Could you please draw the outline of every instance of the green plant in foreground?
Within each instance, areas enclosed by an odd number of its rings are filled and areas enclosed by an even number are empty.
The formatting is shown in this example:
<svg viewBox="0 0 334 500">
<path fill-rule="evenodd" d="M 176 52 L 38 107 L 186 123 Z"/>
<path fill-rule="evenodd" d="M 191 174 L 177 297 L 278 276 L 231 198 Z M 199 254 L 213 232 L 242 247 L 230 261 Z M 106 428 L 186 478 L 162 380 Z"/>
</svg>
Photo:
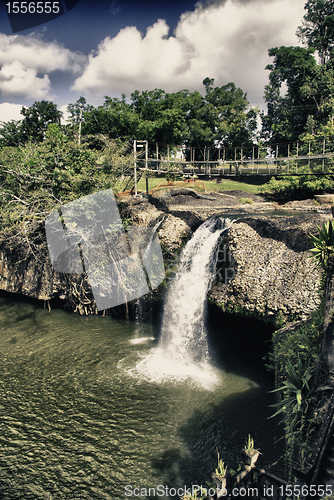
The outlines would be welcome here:
<svg viewBox="0 0 334 500">
<path fill-rule="evenodd" d="M 193 494 L 189 493 L 185 495 L 182 498 L 181 496 L 181 500 L 202 500 L 202 498 L 200 497 L 198 497 L 198 493 L 196 490 Z"/>
<path fill-rule="evenodd" d="M 249 433 L 248 438 L 244 447 L 245 452 L 249 454 L 250 453 L 254 450 L 254 440 Z"/>
<path fill-rule="evenodd" d="M 310 393 L 309 381 L 311 377 L 311 374 L 309 366 L 304 367 L 299 356 L 297 357 L 297 370 L 293 367 L 289 359 L 286 362 L 286 368 L 287 380 L 284 381 L 282 386 L 270 392 L 286 391 L 285 395 L 281 401 L 271 406 L 278 407 L 280 408 L 273 416 L 283 412 L 295 413 L 295 412 L 300 410 L 305 389 Z"/>
<path fill-rule="evenodd" d="M 315 255 L 309 256 L 312 257 L 316 260 L 319 267 L 327 268 L 328 259 L 330 255 L 334 252 L 334 229 L 333 220 L 329 220 L 331 221 L 324 222 L 321 230 L 318 226 L 319 236 L 309 235 L 309 237 L 312 243 L 314 248 L 309 250 Z"/>
<path fill-rule="evenodd" d="M 217 448 L 218 460 L 218 464 L 216 469 L 215 470 L 215 474 L 220 477 L 225 477 L 228 467 L 227 467 L 222 459 L 220 459 L 220 456 Z"/>
</svg>

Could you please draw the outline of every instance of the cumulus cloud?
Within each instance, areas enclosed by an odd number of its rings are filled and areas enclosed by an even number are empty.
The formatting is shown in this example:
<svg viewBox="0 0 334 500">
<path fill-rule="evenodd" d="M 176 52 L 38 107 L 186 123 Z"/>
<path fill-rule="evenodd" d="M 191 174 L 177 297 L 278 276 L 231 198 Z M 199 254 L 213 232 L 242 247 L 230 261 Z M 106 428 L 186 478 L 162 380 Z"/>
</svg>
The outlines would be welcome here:
<svg viewBox="0 0 334 500">
<path fill-rule="evenodd" d="M 194 11 L 185 13 L 181 17 L 174 34 L 169 36 L 169 29 L 165 21 L 160 19 L 148 29 L 145 35 L 141 34 L 136 27 L 128 27 L 122 30 L 113 38 L 107 37 L 100 44 L 96 52 L 91 53 L 86 67 L 82 75 L 76 79 L 72 89 L 80 92 L 87 91 L 112 94 L 160 87 L 171 92 L 184 88 L 191 90 L 200 88 L 202 80 L 207 76 L 214 78 L 217 85 L 222 85 L 232 81 L 245 90 L 250 89 L 263 93 L 263 87 L 267 81 L 267 73 L 264 69 L 269 62 L 268 49 L 275 46 L 297 44 L 295 32 L 304 14 L 304 0 L 249 0 L 245 2 L 238 0 L 227 0 L 223 2 L 205 4 L 198 2 Z"/>
<path fill-rule="evenodd" d="M 76 52 L 72 52 L 56 42 L 48 42 L 32 36 L 14 35 L 8 36 L 4 34 L 0 34 L 0 90 L 3 95 L 20 95 L 29 98 L 37 99 L 50 98 L 54 97 L 51 91 L 51 83 L 48 73 L 58 70 L 69 72 L 77 74 L 85 61 L 86 57 Z"/>
<path fill-rule="evenodd" d="M 5 103 L 0 103 L 0 122 L 7 122 L 11 120 L 15 120 L 17 121 L 22 119 L 23 117 L 20 113 L 21 110 L 23 105 L 11 103 L 9 102 L 3 102 Z"/>
<path fill-rule="evenodd" d="M 20 61 L 15 61 L 11 63 L 3 65 L 0 70 L 0 90 L 3 95 L 24 95 L 29 98 L 40 99 L 50 95 L 50 85 L 51 83 L 49 78 L 46 74 L 42 78 L 37 76 L 37 71 L 34 69 L 25 67 Z"/>
<path fill-rule="evenodd" d="M 112 90 L 121 91 L 133 89 L 139 84 L 143 89 L 151 85 L 153 81 L 158 85 L 165 85 L 173 78 L 178 78 L 176 73 L 178 66 L 181 70 L 183 64 L 187 63 L 185 56 L 186 51 L 181 43 L 174 37 L 167 37 L 169 29 L 165 21 L 160 19 L 153 26 L 148 29 L 144 39 L 136 27 L 128 27 L 121 30 L 117 36 L 112 39 L 108 37 L 103 40 L 98 48 L 98 54 L 90 54 L 88 64 L 82 76 L 77 79 L 74 85 L 74 90 L 103 90 L 111 86 Z"/>
<path fill-rule="evenodd" d="M 0 34 L 0 65 L 18 60 L 28 68 L 32 68 L 39 72 L 51 72 L 56 70 L 69 71 L 75 73 L 80 72 L 82 65 L 86 60 L 85 56 L 77 52 L 73 52 L 56 42 L 49 42 L 33 36 L 34 35 L 23 36 L 25 35 L 12 35 L 8 36 L 4 34 Z"/>
</svg>

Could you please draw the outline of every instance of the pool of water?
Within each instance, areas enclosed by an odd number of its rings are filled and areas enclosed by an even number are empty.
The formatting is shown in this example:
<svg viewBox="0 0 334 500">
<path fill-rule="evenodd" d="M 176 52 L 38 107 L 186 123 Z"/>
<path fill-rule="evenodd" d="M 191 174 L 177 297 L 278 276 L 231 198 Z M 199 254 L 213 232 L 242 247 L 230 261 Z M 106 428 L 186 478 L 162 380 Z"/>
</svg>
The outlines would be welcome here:
<svg viewBox="0 0 334 500">
<path fill-rule="evenodd" d="M 34 304 L 0 298 L 0 404 L 1 408 L 0 431 L 0 497 L 6 500 L 19 499 L 86 500 L 131 498 L 131 494 L 151 488 L 149 498 L 171 498 L 167 495 L 156 494 L 175 488 L 193 484 L 205 485 L 217 463 L 217 449 L 228 465 L 235 466 L 241 449 L 249 433 L 255 438 L 255 443 L 262 451 L 261 466 L 273 463 L 282 451 L 274 445 L 278 435 L 274 423 L 267 418 L 273 411 L 267 407 L 272 402 L 272 379 L 263 372 L 260 377 L 246 367 L 254 365 L 254 360 L 243 359 L 234 365 L 231 361 L 231 348 L 227 348 L 225 366 L 223 351 L 213 367 L 215 383 L 203 385 L 194 378 L 156 378 L 148 374 L 149 362 L 144 370 L 137 368 L 152 354 L 159 332 L 150 324 L 139 324 L 95 316 L 81 317 L 58 310 L 47 311 Z"/>
</svg>

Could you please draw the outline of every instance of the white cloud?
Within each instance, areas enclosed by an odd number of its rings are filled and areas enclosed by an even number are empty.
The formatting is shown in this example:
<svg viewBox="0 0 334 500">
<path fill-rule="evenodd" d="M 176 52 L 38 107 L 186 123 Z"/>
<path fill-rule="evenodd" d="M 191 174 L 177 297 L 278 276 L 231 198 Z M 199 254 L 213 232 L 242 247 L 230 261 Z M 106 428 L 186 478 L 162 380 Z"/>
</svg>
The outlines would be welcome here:
<svg viewBox="0 0 334 500">
<path fill-rule="evenodd" d="M 155 86 L 164 85 L 173 77 L 178 76 L 174 73 L 178 67 L 182 67 L 185 52 L 182 46 L 176 38 L 172 37 L 167 38 L 169 29 L 164 20 L 158 20 L 152 27 L 148 28 L 146 35 L 143 39 L 141 33 L 134 27 L 123 28 L 113 40 L 108 37 L 103 40 L 98 48 L 98 55 L 89 55 L 89 62 L 82 76 L 78 78 L 74 86 L 74 90 L 92 89 L 103 90 L 108 87 L 117 91 L 132 90 L 138 86 L 138 81 L 141 88 L 145 88 L 155 82 Z"/>
<path fill-rule="evenodd" d="M 72 52 L 56 42 L 47 42 L 33 36 L 14 35 L 8 36 L 0 33 L 0 91 L 5 95 L 18 95 L 29 98 L 36 99 L 50 98 L 54 97 L 51 91 L 51 83 L 48 73 L 58 70 L 69 72 L 77 74 L 86 58 L 86 57 L 76 52 Z"/>
<path fill-rule="evenodd" d="M 24 95 L 29 98 L 38 99 L 42 99 L 50 95 L 50 85 L 51 83 L 49 77 L 45 74 L 43 78 L 37 76 L 37 72 L 36 69 L 25 67 L 20 61 L 15 61 L 11 63 L 4 64 L 0 70 L 0 90 L 3 95 Z"/>
<path fill-rule="evenodd" d="M 305 0 L 250 0 L 246 2 L 235 0 L 226 0 L 226 2 L 204 6 L 198 2 L 195 10 L 182 15 L 173 36 L 168 36 L 169 29 L 164 20 L 159 20 L 149 28 L 144 36 L 134 27 L 128 27 L 122 30 L 112 39 L 108 37 L 103 40 L 96 51 L 90 54 L 88 63 L 82 75 L 76 79 L 72 89 L 80 92 L 87 91 L 112 94 L 160 87 L 170 92 L 185 88 L 192 90 L 200 88 L 202 80 L 206 77 L 215 78 L 216 85 L 223 85 L 231 81 L 245 90 L 250 90 L 263 93 L 263 87 L 267 81 L 267 73 L 264 69 L 269 62 L 268 49 L 275 46 L 297 44 L 295 32 L 303 17 Z"/>
<path fill-rule="evenodd" d="M 56 42 L 48 42 L 30 35 L 26 36 L 22 35 L 12 35 L 8 36 L 0 33 L 0 65 L 7 63 L 11 63 L 18 60 L 28 68 L 32 68 L 39 72 L 51 72 L 57 70 L 68 71 L 74 73 L 80 72 L 82 64 L 86 61 L 86 57 L 79 53 L 73 52 Z"/>
<path fill-rule="evenodd" d="M 23 105 L 11 103 L 9 102 L 3 102 L 5 103 L 0 103 L 0 121 L 7 122 L 11 120 L 15 120 L 17 121 L 22 119 L 23 117 L 20 113 L 21 110 Z"/>
</svg>

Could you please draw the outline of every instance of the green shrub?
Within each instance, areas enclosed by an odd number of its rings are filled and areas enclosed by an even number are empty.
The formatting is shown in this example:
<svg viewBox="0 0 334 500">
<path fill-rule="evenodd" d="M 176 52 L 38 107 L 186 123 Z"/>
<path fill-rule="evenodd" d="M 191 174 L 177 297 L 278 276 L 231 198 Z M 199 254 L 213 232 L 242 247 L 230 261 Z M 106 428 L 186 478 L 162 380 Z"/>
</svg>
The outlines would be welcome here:
<svg viewBox="0 0 334 500">
<path fill-rule="evenodd" d="M 312 235 L 308 235 L 314 247 L 309 251 L 315 255 L 309 256 L 314 258 L 317 261 L 318 265 L 326 269 L 328 261 L 329 256 L 333 253 L 334 249 L 334 227 L 333 220 L 329 220 L 331 221 L 324 222 L 321 230 L 318 226 L 319 233 L 319 237 Z"/>
<path fill-rule="evenodd" d="M 320 356 L 323 336 L 324 300 L 321 305 L 311 317 L 309 321 L 294 329 L 279 330 L 273 333 L 273 345 L 270 357 L 270 366 L 275 372 L 275 380 L 277 403 L 273 406 L 277 409 L 276 414 L 281 416 L 281 422 L 284 426 L 285 442 L 285 455 L 286 473 L 292 480 L 292 467 L 303 468 L 312 453 L 314 440 L 318 432 L 319 422 L 316 417 L 323 404 L 324 394 L 317 390 L 320 378 L 324 378 L 320 383 L 325 383 L 327 372 L 321 361 Z"/>
<path fill-rule="evenodd" d="M 327 173 L 327 175 L 311 175 L 311 173 L 316 174 L 322 174 L 322 165 L 314 165 L 309 173 L 308 166 L 299 167 L 298 170 L 296 165 L 290 168 L 291 173 L 297 172 L 303 175 L 288 175 L 272 177 L 270 181 L 260 187 L 259 191 L 268 197 L 280 202 L 284 202 L 295 199 L 305 199 L 312 198 L 316 194 L 320 194 L 329 193 L 334 191 L 334 175 L 328 175 L 330 171 L 331 166 L 329 163 L 324 169 L 324 173 Z"/>
</svg>

